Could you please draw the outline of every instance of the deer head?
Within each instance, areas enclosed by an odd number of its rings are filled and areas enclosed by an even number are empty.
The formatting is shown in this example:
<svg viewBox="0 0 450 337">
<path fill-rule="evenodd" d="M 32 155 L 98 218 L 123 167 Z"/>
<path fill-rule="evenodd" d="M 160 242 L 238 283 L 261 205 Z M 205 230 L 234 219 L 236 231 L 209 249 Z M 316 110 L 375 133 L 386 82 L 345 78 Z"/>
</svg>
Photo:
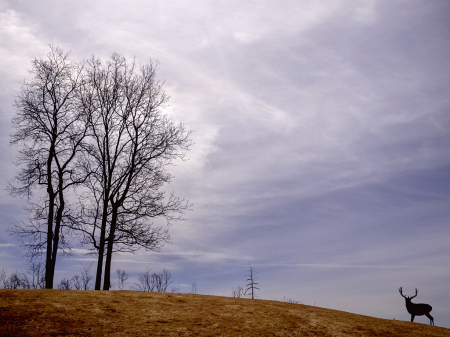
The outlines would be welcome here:
<svg viewBox="0 0 450 337">
<path fill-rule="evenodd" d="M 411 299 L 415 298 L 417 296 L 418 292 L 417 287 L 415 290 L 415 295 L 410 297 L 406 296 L 402 294 L 402 286 L 401 288 L 400 286 L 399 291 L 401 295 L 401 296 L 405 298 L 406 303 L 411 303 Z"/>
</svg>

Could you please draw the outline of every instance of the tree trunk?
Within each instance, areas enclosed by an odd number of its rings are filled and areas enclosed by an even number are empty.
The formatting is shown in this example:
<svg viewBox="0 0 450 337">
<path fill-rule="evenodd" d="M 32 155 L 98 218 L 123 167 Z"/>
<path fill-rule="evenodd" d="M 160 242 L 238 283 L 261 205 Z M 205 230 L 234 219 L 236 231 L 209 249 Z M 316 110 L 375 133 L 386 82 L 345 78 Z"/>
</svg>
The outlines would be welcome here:
<svg viewBox="0 0 450 337">
<path fill-rule="evenodd" d="M 52 255 L 53 233 L 53 227 L 55 200 L 55 195 L 52 184 L 52 178 L 51 174 L 52 170 L 51 168 L 53 159 L 54 151 L 54 147 L 52 143 L 49 153 L 47 161 L 47 191 L 49 198 L 48 214 L 47 225 L 47 242 L 46 261 L 45 284 L 45 289 L 53 289 L 53 285 L 54 267 L 52 261 Z"/>
<path fill-rule="evenodd" d="M 107 252 L 105 266 L 104 283 L 103 290 L 109 290 L 110 288 L 110 279 L 111 267 L 112 257 L 114 238 L 117 220 L 117 214 L 118 210 L 115 206 L 113 210 L 111 222 L 110 227 L 110 235 L 109 233 Z"/>
<path fill-rule="evenodd" d="M 101 280 L 103 265 L 104 252 L 105 244 L 106 226 L 107 224 L 107 203 L 108 202 L 104 203 L 102 219 L 100 238 L 98 254 L 98 259 L 97 270 L 96 275 L 95 290 L 101 290 Z"/>
<path fill-rule="evenodd" d="M 100 237 L 98 255 L 98 261 L 97 266 L 95 286 L 95 290 L 101 290 L 101 281 L 103 269 L 103 264 L 105 245 L 105 241 L 108 213 L 108 204 L 109 188 L 104 191 L 103 204 L 102 217 Z"/>
<path fill-rule="evenodd" d="M 53 271 L 52 254 L 53 232 L 53 224 L 54 202 L 54 197 L 50 197 L 49 204 L 48 222 L 47 235 L 47 243 L 46 260 L 45 283 L 45 289 L 53 289 L 53 274 L 52 269 Z"/>
<path fill-rule="evenodd" d="M 101 236 L 100 240 L 100 244 L 98 252 L 98 259 L 96 275 L 95 290 L 100 290 L 101 288 L 101 279 L 103 264 L 103 259 L 105 242 L 104 235 L 104 228 L 102 224 L 102 228 L 101 231 L 103 235 Z"/>
<path fill-rule="evenodd" d="M 54 232 L 53 241 L 51 271 L 52 282 L 53 282 L 57 256 L 61 227 L 62 219 L 65 206 L 64 195 L 63 196 L 62 183 L 62 177 L 60 177 L 59 191 L 58 196 L 59 194 L 59 207 L 57 211 L 55 222 L 55 228 Z"/>
</svg>

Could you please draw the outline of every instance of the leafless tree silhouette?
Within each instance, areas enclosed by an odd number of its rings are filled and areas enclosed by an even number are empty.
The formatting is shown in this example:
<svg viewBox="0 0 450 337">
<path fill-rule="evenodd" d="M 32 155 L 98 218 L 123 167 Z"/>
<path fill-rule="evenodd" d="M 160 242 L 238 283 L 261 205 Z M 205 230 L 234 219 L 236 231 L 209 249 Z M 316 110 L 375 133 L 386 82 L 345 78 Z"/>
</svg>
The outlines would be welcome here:
<svg viewBox="0 0 450 337">
<path fill-rule="evenodd" d="M 6 269 L 3 268 L 0 272 L 0 288 L 3 289 L 5 288 L 5 282 L 7 277 L 6 274 Z"/>
<path fill-rule="evenodd" d="M 29 277 L 25 274 L 19 274 L 16 270 L 16 272 L 7 277 L 5 268 L 0 271 L 0 288 L 11 289 L 45 289 L 45 270 L 41 263 L 32 262 L 28 270 Z"/>
<path fill-rule="evenodd" d="M 139 288 L 137 289 L 141 291 L 152 292 L 166 292 L 169 286 L 172 282 L 171 277 L 171 273 L 165 270 L 159 273 L 152 273 L 148 268 L 145 273 L 140 273 L 138 279 L 138 283 L 134 284 Z"/>
<path fill-rule="evenodd" d="M 156 80 L 156 65 L 151 62 L 139 67 L 116 53 L 105 66 L 95 57 L 82 65 L 72 61 L 58 48 L 52 47 L 47 59 L 34 59 L 32 69 L 33 81 L 25 83 L 16 101 L 17 113 L 13 120 L 15 130 L 10 143 L 20 145 L 18 160 L 21 169 L 15 180 L 17 185 L 10 184 L 9 190 L 12 195 L 28 196 L 30 202 L 29 219 L 10 228 L 28 249 L 31 259 L 46 253 L 45 278 L 46 288 L 53 288 L 57 253 L 70 251 L 67 235 L 75 230 L 83 234 L 83 243 L 90 245 L 91 252 L 98 255 L 95 289 L 100 289 L 103 274 L 103 290 L 109 290 L 111 283 L 111 265 L 113 252 L 133 252 L 142 247 L 148 250 L 158 250 L 170 239 L 168 230 L 154 225 L 154 218 L 164 218 L 167 226 L 182 218 L 184 211 L 190 207 L 189 203 L 173 194 L 167 195 L 162 189 L 173 177 L 166 169 L 175 160 L 185 160 L 185 154 L 191 145 L 191 132 L 162 113 L 169 100 L 162 89 L 162 83 Z M 80 201 L 75 206 L 69 196 L 74 190 Z M 42 193 L 31 203 L 32 192 L 40 188 Z M 77 277 L 73 280 L 78 285 L 84 282 Z"/>
<path fill-rule="evenodd" d="M 259 284 L 255 281 L 254 272 L 252 267 L 249 263 L 249 273 L 247 281 L 248 282 L 246 286 L 245 293 L 245 294 L 249 293 L 250 294 L 252 299 L 254 299 L 255 295 L 255 290 L 261 290 L 255 286 Z"/>
<path fill-rule="evenodd" d="M 104 266 L 103 290 L 109 290 L 112 255 L 118 251 L 134 251 L 140 247 L 150 250 L 158 250 L 170 239 L 167 230 L 153 226 L 152 219 L 159 217 L 165 218 L 168 224 L 181 219 L 184 210 L 190 207 L 188 203 L 172 194 L 168 198 L 161 189 L 163 185 L 169 183 L 172 177 L 165 169 L 174 159 L 184 159 L 185 153 L 191 144 L 190 134 L 182 124 L 177 124 L 162 114 L 162 109 L 166 106 L 168 99 L 162 89 L 162 84 L 156 80 L 156 66 L 150 62 L 138 70 L 135 62 L 129 62 L 122 56 L 114 54 L 104 68 L 99 59 L 92 58 L 86 65 L 89 86 L 83 87 L 83 107 L 89 117 L 89 126 L 92 140 L 88 146 L 89 178 L 86 182 L 86 186 L 89 190 L 88 197 L 83 196 L 82 215 L 83 220 L 76 219 L 75 223 L 82 224 L 79 228 L 85 235 L 85 243 L 91 244 L 98 255 L 96 282 L 95 289 L 100 289 L 102 271 Z"/>
<path fill-rule="evenodd" d="M 19 289 L 23 288 L 24 283 L 20 274 L 16 272 L 7 277 L 6 272 L 7 271 L 3 269 L 1 273 L 0 272 L 0 276 L 2 283 L 2 288 L 7 289 Z"/>
<path fill-rule="evenodd" d="M 28 272 L 30 276 L 30 278 L 25 277 L 26 282 L 28 283 L 27 288 L 30 289 L 44 289 L 45 287 L 45 269 L 42 263 L 40 263 L 32 262 L 29 267 Z"/>
<path fill-rule="evenodd" d="M 245 293 L 245 291 L 243 287 L 241 286 L 237 286 L 235 289 L 233 286 L 232 291 L 232 297 L 239 298 L 240 298 L 244 297 Z"/>
<path fill-rule="evenodd" d="M 118 287 L 120 290 L 124 290 L 126 284 L 129 277 L 125 270 L 120 269 L 116 269 L 116 271 L 118 278 Z"/>
<path fill-rule="evenodd" d="M 75 275 L 70 281 L 70 282 L 76 290 L 83 290 L 83 286 L 81 278 L 79 275 Z"/>
<path fill-rule="evenodd" d="M 60 282 L 58 286 L 58 289 L 61 290 L 71 290 L 72 288 L 72 284 L 70 279 L 63 278 Z"/>
<path fill-rule="evenodd" d="M 76 290 L 89 290 L 90 288 L 90 282 L 93 280 L 94 276 L 90 274 L 90 269 L 92 268 L 93 262 L 92 262 L 88 265 L 83 265 L 81 271 L 81 276 L 79 275 L 75 275 L 71 280 L 72 283 Z"/>
<path fill-rule="evenodd" d="M 82 284 L 84 290 L 89 290 L 90 288 L 90 283 L 94 278 L 94 276 L 90 274 L 90 269 L 92 268 L 93 264 L 93 262 L 91 262 L 88 266 L 87 264 L 82 266 L 81 274 L 81 278 Z"/>
<path fill-rule="evenodd" d="M 412 303 L 411 300 L 417 296 L 418 292 L 417 287 L 415 290 L 415 295 L 410 297 L 403 295 L 402 291 L 402 287 L 400 287 L 399 290 L 401 296 L 405 298 L 405 302 L 407 310 L 411 315 L 411 322 L 413 322 L 415 316 L 420 316 L 424 315 L 428 317 L 430 320 L 430 325 L 434 325 L 434 320 L 430 313 L 433 307 L 427 304 L 419 303 Z"/>
<path fill-rule="evenodd" d="M 12 195 L 26 196 L 30 199 L 33 191 L 40 188 L 44 193 L 40 195 L 39 201 L 30 204 L 28 221 L 17 224 L 11 229 L 28 249 L 28 254 L 32 259 L 46 252 L 45 274 L 46 288 L 53 288 L 54 271 L 58 250 L 68 248 L 64 235 L 64 218 L 69 209 L 66 195 L 69 189 L 81 183 L 85 178 L 76 154 L 82 149 L 84 140 L 87 134 L 87 116 L 79 109 L 80 103 L 79 94 L 82 83 L 82 67 L 70 61 L 66 53 L 56 47 L 52 47 L 47 59 L 35 59 L 32 63 L 33 80 L 25 83 L 15 102 L 17 112 L 13 120 L 15 131 L 11 137 L 11 143 L 20 146 L 17 164 L 22 167 L 14 179 L 18 185 L 10 184 L 9 190 Z"/>
</svg>

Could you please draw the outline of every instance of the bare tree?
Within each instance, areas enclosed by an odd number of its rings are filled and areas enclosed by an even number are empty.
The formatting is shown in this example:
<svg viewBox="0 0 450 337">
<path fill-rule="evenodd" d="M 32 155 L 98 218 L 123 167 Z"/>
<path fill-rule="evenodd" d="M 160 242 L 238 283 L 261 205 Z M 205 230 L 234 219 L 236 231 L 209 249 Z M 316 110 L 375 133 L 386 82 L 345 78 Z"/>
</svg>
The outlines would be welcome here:
<svg viewBox="0 0 450 337">
<path fill-rule="evenodd" d="M 169 286 L 172 282 L 171 277 L 171 273 L 164 269 L 163 270 L 163 271 L 157 274 L 153 274 L 155 281 L 156 286 L 155 289 L 156 292 L 166 292 Z"/>
<path fill-rule="evenodd" d="M 69 279 L 63 278 L 60 282 L 59 286 L 58 284 L 58 289 L 61 290 L 71 290 L 72 288 L 71 280 Z"/>
<path fill-rule="evenodd" d="M 34 59 L 32 71 L 34 78 L 32 82 L 25 83 L 16 101 L 17 113 L 13 121 L 16 130 L 10 143 L 20 145 L 18 163 L 23 166 L 16 178 L 18 186 L 10 185 L 11 195 L 27 195 L 30 201 L 29 218 L 11 229 L 28 249 L 28 254 L 32 259 L 45 253 L 46 257 L 45 271 L 46 288 L 53 288 L 53 282 L 57 253 L 70 251 L 67 235 L 73 230 L 82 231 L 84 243 L 91 245 L 93 253 L 98 254 L 95 289 L 100 289 L 102 273 L 104 268 L 103 290 L 109 290 L 110 284 L 112 255 L 116 252 L 133 252 L 142 247 L 148 250 L 159 250 L 170 238 L 167 229 L 153 225 L 154 218 L 164 217 L 167 225 L 181 219 L 184 211 L 190 206 L 188 202 L 173 195 L 166 196 L 162 188 L 173 179 L 167 168 L 175 159 L 183 159 L 191 144 L 189 131 L 161 113 L 168 100 L 155 76 L 156 67 L 151 62 L 138 68 L 134 61 L 130 63 L 115 53 L 105 67 L 94 56 L 84 68 L 73 62 L 60 49 L 52 47 L 47 60 Z M 76 209 L 74 205 L 68 203 L 68 195 L 77 188 L 81 193 L 80 202 Z M 40 188 L 44 192 L 31 202 L 32 192 Z"/>
<path fill-rule="evenodd" d="M 116 269 L 116 271 L 118 278 L 118 283 L 117 283 L 120 290 L 124 290 L 126 284 L 129 277 L 125 270 L 120 269 Z"/>
<path fill-rule="evenodd" d="M 249 293 L 250 294 L 252 299 L 254 299 L 254 294 L 255 290 L 261 290 L 255 285 L 259 285 L 258 284 L 255 279 L 253 269 L 251 265 L 249 263 L 249 273 L 247 281 L 248 282 L 246 286 L 245 293 L 245 294 Z"/>
<path fill-rule="evenodd" d="M 83 109 L 89 112 L 89 124 L 93 140 L 89 146 L 90 174 L 85 186 L 89 189 L 89 197 L 82 199 L 91 203 L 81 206 L 83 219 L 79 228 L 85 235 L 85 243 L 91 244 L 98 254 L 96 281 L 95 289 L 100 289 L 103 261 L 106 255 L 103 289 L 107 291 L 110 287 L 111 262 L 113 253 L 119 251 L 135 251 L 139 246 L 149 250 L 159 250 L 163 244 L 169 240 L 168 231 L 153 227 L 152 219 L 159 217 L 165 218 L 168 224 L 180 219 L 185 209 L 189 207 L 188 203 L 172 194 L 167 198 L 161 189 L 163 185 L 170 182 L 172 177 L 165 169 L 173 160 L 179 158 L 183 159 L 191 143 L 189 139 L 191 133 L 186 131 L 182 124 L 177 124 L 162 114 L 160 110 L 166 106 L 168 98 L 162 90 L 162 84 L 156 80 L 156 67 L 151 63 L 141 66 L 138 71 L 134 62 L 130 63 L 115 53 L 104 68 L 99 59 L 92 58 L 88 63 L 88 73 L 89 85 L 83 93 Z"/>
<path fill-rule="evenodd" d="M 0 288 L 11 289 L 41 289 L 45 288 L 45 270 L 42 264 L 33 262 L 31 263 L 27 272 L 29 276 L 25 274 L 16 272 L 7 277 L 6 269 L 2 269 L 0 272 Z"/>
<path fill-rule="evenodd" d="M 0 272 L 0 287 L 1 289 L 5 289 L 5 285 L 7 277 L 6 274 L 6 269 L 3 268 Z"/>
<path fill-rule="evenodd" d="M 75 275 L 70 281 L 70 282 L 76 290 L 83 290 L 83 286 L 81 278 L 79 275 Z"/>
<path fill-rule="evenodd" d="M 28 272 L 29 276 L 30 274 L 29 285 L 28 289 L 44 289 L 45 287 L 45 269 L 42 263 L 31 262 Z"/>
<path fill-rule="evenodd" d="M 91 262 L 88 266 L 87 264 L 82 266 L 81 275 L 81 281 L 83 290 L 89 290 L 90 288 L 90 283 L 94 278 L 94 276 L 90 274 L 90 270 L 92 267 L 94 262 Z"/>
<path fill-rule="evenodd" d="M 154 285 L 152 276 L 151 272 L 148 268 L 145 272 L 141 273 L 139 273 L 138 278 L 138 283 L 134 283 L 136 284 L 138 290 L 148 292 L 153 292 L 154 290 Z"/>
<path fill-rule="evenodd" d="M 245 296 L 245 291 L 243 287 L 241 286 L 237 286 L 235 289 L 233 286 L 232 291 L 232 297 L 239 298 L 241 298 Z"/>
<path fill-rule="evenodd" d="M 87 120 L 84 111 L 80 110 L 79 89 L 82 82 L 82 68 L 76 63 L 70 61 L 66 53 L 56 47 L 52 47 L 47 59 L 35 59 L 32 63 L 33 80 L 25 83 L 15 102 L 17 112 L 13 120 L 14 131 L 10 143 L 19 145 L 18 164 L 23 166 L 15 178 L 18 186 L 10 185 L 10 194 L 31 197 L 33 190 L 40 188 L 45 194 L 41 195 L 38 202 L 30 203 L 30 217 L 26 223 L 17 224 L 11 229 L 28 249 L 29 255 L 32 259 L 46 252 L 45 272 L 46 288 L 53 288 L 55 264 L 58 250 L 69 248 L 64 237 L 64 218 L 68 210 L 66 191 L 82 182 L 85 178 L 81 165 L 77 160 L 77 153 L 83 148 L 83 141 L 87 133 Z"/>
<path fill-rule="evenodd" d="M 166 292 L 169 286 L 172 282 L 171 277 L 171 273 L 165 270 L 159 273 L 152 273 L 148 268 L 145 273 L 140 273 L 138 277 L 138 283 L 134 284 L 139 288 L 137 289 L 141 291 L 152 292 Z"/>
<path fill-rule="evenodd" d="M 28 283 L 29 282 L 24 281 L 22 277 L 17 271 L 9 276 L 8 278 L 6 275 L 6 271 L 2 270 L 2 274 L 1 274 L 3 286 L 4 289 L 23 289 L 23 288 L 25 284 L 25 290 Z"/>
<path fill-rule="evenodd" d="M 6 269 L 2 269 L 0 273 L 1 288 L 6 289 L 20 289 L 22 288 L 27 289 L 29 284 L 29 280 L 27 280 L 25 274 L 24 277 L 20 275 L 17 271 L 8 277 L 6 273 Z"/>
<path fill-rule="evenodd" d="M 93 264 L 93 261 L 91 264 L 87 265 L 83 265 L 81 271 L 81 276 L 77 274 L 70 281 L 73 286 L 76 290 L 89 290 L 90 288 L 89 284 L 93 279 L 94 277 L 89 272 Z"/>
</svg>

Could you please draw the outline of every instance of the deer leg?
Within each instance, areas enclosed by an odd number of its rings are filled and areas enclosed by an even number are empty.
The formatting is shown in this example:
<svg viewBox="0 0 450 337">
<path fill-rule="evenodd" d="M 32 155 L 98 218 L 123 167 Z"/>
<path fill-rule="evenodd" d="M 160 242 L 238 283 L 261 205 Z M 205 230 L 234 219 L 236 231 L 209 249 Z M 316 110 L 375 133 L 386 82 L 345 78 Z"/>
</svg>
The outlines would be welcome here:
<svg viewBox="0 0 450 337">
<path fill-rule="evenodd" d="M 434 325 L 434 318 L 428 313 L 424 314 L 430 319 L 430 325 Z"/>
<path fill-rule="evenodd" d="M 413 314 L 411 314 L 411 322 L 415 321 L 414 320 L 415 315 Z"/>
</svg>

